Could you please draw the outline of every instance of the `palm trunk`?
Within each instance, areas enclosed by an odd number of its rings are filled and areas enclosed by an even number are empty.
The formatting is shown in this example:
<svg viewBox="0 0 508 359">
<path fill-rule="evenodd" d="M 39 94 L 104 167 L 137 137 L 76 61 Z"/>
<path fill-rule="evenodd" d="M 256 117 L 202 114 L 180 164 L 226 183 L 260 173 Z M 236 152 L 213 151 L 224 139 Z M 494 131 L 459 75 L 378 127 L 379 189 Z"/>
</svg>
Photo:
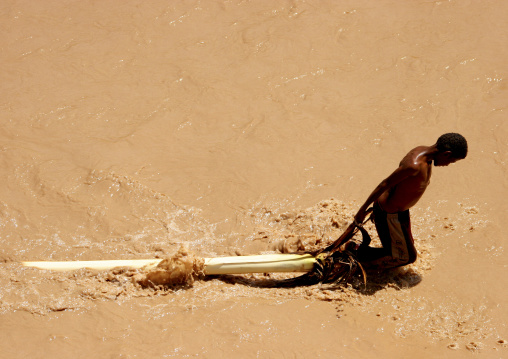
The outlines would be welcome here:
<svg viewBox="0 0 508 359">
<path fill-rule="evenodd" d="M 281 272 L 308 272 L 312 270 L 316 259 L 311 254 L 267 254 L 265 255 L 241 256 L 208 258 L 204 258 L 204 274 L 208 275 L 231 274 L 258 273 Z M 24 266 L 57 271 L 71 271 L 86 268 L 98 270 L 108 270 L 119 267 L 136 268 L 143 268 L 150 269 L 156 267 L 163 259 L 138 259 L 136 260 L 111 260 L 89 261 L 72 261 L 54 262 L 50 261 L 42 262 L 21 262 Z"/>
</svg>

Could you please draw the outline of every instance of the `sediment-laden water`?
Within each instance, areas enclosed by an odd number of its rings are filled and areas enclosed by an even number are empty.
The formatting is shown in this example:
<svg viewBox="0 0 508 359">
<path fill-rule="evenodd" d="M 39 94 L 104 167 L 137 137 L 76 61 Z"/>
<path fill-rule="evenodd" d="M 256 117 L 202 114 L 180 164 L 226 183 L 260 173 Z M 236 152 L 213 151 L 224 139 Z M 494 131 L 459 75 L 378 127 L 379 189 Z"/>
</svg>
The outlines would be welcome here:
<svg viewBox="0 0 508 359">
<path fill-rule="evenodd" d="M 0 308 L 1 358 L 74 357 L 148 358 L 181 357 L 226 358 L 232 357 L 417 358 L 507 357 L 507 269 L 505 237 L 508 190 L 507 147 L 508 5 L 502 1 L 190 1 L 30 2 L 6 0 L 0 4 L 0 90 Z M 426 194 L 410 213 L 419 258 L 414 264 L 398 270 L 369 274 L 366 287 L 359 281 L 348 286 L 318 285 L 294 288 L 266 288 L 259 284 L 295 274 L 261 274 L 215 277 L 187 274 L 197 269 L 181 259 L 300 251 L 324 247 L 338 237 L 375 186 L 395 169 L 402 157 L 416 145 L 431 145 L 444 132 L 460 132 L 469 140 L 469 157 L 446 168 L 436 168 Z M 22 267 L 20 261 L 135 259 L 174 258 L 166 264 L 187 273 L 181 283 L 161 272 L 120 268 L 108 271 L 55 272 Z"/>
</svg>

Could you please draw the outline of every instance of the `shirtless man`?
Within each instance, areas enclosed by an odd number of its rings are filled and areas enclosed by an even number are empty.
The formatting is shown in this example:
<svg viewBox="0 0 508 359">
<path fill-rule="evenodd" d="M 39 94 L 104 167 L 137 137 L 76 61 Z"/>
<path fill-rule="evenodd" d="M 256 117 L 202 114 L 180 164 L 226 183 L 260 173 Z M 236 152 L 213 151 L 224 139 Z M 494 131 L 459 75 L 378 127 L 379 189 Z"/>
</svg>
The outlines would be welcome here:
<svg viewBox="0 0 508 359">
<path fill-rule="evenodd" d="M 436 166 L 446 166 L 466 157 L 467 153 L 467 143 L 464 137 L 456 133 L 448 133 L 439 137 L 435 145 L 429 146 L 419 146 L 410 151 L 401 161 L 398 168 L 378 185 L 360 208 L 354 219 L 354 226 L 361 226 L 366 216 L 366 211 L 372 203 L 374 222 L 382 244 L 383 248 L 365 247 L 360 246 L 357 257 L 365 268 L 391 268 L 405 265 L 415 262 L 417 255 L 411 232 L 409 210 L 421 197 L 429 184 L 432 170 L 432 163 Z"/>
</svg>

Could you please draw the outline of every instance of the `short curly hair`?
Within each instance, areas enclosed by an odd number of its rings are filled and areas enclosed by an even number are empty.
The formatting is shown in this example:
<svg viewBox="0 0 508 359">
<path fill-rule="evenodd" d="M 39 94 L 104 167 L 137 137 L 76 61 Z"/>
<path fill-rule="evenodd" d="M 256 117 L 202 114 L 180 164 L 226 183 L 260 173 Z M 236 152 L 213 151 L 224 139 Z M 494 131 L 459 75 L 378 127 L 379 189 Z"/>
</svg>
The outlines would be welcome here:
<svg viewBox="0 0 508 359">
<path fill-rule="evenodd" d="M 457 159 L 464 159 L 466 156 L 468 151 L 468 147 L 466 139 L 461 135 L 457 133 L 447 133 L 440 136 L 437 141 L 437 148 L 439 152 L 451 151 L 453 157 Z"/>
</svg>

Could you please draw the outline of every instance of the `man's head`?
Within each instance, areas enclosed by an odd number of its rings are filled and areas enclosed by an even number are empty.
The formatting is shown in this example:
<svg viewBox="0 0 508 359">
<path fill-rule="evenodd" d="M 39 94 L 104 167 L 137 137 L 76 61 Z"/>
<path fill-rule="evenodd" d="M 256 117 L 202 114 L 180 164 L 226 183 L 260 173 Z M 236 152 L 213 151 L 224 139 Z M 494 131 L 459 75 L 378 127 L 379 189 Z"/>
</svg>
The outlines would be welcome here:
<svg viewBox="0 0 508 359">
<path fill-rule="evenodd" d="M 467 156 L 468 148 L 466 139 L 461 135 L 457 133 L 446 133 L 439 137 L 437 141 L 436 145 L 438 152 L 434 159 L 434 164 L 437 166 L 446 166 L 457 161 L 458 160 L 463 159 Z"/>
</svg>

